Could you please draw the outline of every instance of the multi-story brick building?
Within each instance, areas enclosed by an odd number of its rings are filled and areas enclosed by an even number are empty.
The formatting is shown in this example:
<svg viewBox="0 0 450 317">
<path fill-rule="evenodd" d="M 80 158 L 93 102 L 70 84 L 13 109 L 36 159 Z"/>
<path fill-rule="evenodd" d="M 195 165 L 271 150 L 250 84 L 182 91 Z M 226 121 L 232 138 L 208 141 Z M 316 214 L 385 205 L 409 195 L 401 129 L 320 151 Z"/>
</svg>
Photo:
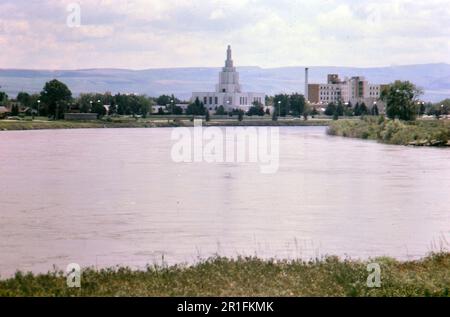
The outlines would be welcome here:
<svg viewBox="0 0 450 317">
<path fill-rule="evenodd" d="M 383 104 L 380 100 L 382 90 L 388 85 L 369 83 L 364 77 L 358 76 L 349 78 L 347 77 L 342 81 L 337 74 L 328 74 L 327 83 L 321 84 L 307 84 L 308 89 L 307 93 L 308 99 L 312 104 L 324 104 L 341 102 L 344 103 L 352 103 L 353 105 L 364 102 L 369 107 L 375 103 L 377 103 L 378 107 L 383 106 Z"/>
</svg>

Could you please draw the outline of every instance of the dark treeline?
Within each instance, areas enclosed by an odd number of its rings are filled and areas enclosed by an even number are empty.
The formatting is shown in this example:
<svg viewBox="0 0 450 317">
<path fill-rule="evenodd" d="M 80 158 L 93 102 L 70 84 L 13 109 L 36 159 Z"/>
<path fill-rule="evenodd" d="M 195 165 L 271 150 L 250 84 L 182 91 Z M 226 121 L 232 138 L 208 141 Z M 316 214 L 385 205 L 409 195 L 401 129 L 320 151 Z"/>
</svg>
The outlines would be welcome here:
<svg viewBox="0 0 450 317">
<path fill-rule="evenodd" d="M 46 116 L 50 118 L 59 119 L 63 118 L 65 112 L 95 113 L 100 117 L 107 115 L 123 115 L 147 117 L 156 107 L 155 114 L 192 115 L 205 116 L 209 121 L 210 114 L 225 116 L 237 116 L 240 121 L 244 115 L 251 116 L 259 116 L 272 115 L 272 119 L 289 116 L 306 118 L 320 114 L 319 109 L 309 104 L 303 95 L 298 93 L 288 94 L 278 94 L 274 96 L 267 96 L 265 101 L 266 107 L 255 101 L 245 114 L 241 109 L 226 110 L 223 106 L 208 108 L 198 99 L 189 104 L 178 99 L 173 95 L 162 95 L 158 97 L 151 97 L 144 95 L 118 93 L 114 95 L 110 93 L 83 93 L 74 98 L 67 85 L 57 80 L 53 80 L 46 83 L 39 94 L 30 94 L 26 92 L 21 92 L 17 95 L 16 100 L 12 99 L 4 92 L 0 92 L 0 106 L 9 106 L 9 115 L 16 116 L 20 114 Z M 413 120 L 418 116 L 427 115 L 438 117 L 450 114 L 450 98 L 436 104 L 419 102 L 417 98 L 422 92 L 412 83 L 405 81 L 395 81 L 382 94 L 381 98 L 386 104 L 386 114 L 390 119 Z M 353 104 L 339 102 L 335 103 L 329 103 L 323 113 L 336 119 L 340 116 L 350 116 L 381 115 L 376 103 L 368 106 L 364 102 Z M 179 107 L 182 102 L 187 107 Z"/>
<path fill-rule="evenodd" d="M 69 88 L 63 83 L 57 80 L 53 80 L 46 83 L 40 94 L 29 94 L 26 92 L 20 92 L 17 96 L 16 101 L 20 103 L 25 110 L 29 114 L 51 117 L 55 119 L 63 119 L 64 113 L 70 112 L 96 113 L 100 116 L 117 114 L 120 115 L 139 115 L 144 117 L 150 113 L 152 105 L 157 104 L 158 99 L 143 95 L 127 94 L 117 94 L 113 95 L 109 93 L 84 93 L 74 98 Z M 18 105 L 14 103 L 11 109 L 11 114 L 16 115 L 18 111 Z M 8 96 L 3 97 L 3 103 L 7 104 Z"/>
</svg>

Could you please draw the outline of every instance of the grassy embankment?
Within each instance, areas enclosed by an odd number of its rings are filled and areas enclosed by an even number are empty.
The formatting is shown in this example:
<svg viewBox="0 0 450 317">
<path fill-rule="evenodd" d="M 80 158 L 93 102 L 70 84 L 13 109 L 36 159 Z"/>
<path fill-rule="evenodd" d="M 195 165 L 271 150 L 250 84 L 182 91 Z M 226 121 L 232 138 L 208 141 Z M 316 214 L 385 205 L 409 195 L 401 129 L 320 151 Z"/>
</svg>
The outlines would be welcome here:
<svg viewBox="0 0 450 317">
<path fill-rule="evenodd" d="M 120 118 L 113 118 L 106 120 L 84 121 L 68 121 L 64 120 L 50 121 L 45 119 L 35 120 L 0 120 L 0 131 L 19 130 L 56 129 L 75 129 L 98 128 L 143 128 L 166 127 L 185 127 L 193 126 L 193 122 L 187 117 L 181 117 L 175 118 L 154 116 L 150 118 L 141 118 L 137 119 L 124 117 Z M 312 119 L 307 121 L 299 120 L 283 120 L 273 121 L 269 118 L 245 118 L 240 123 L 237 118 L 223 119 L 216 119 L 212 118 L 209 122 L 203 122 L 203 126 L 325 126 L 329 124 L 330 119 Z"/>
<path fill-rule="evenodd" d="M 135 271 L 125 268 L 110 269 L 97 271 L 90 269 L 83 271 L 80 289 L 69 289 L 66 285 L 66 280 L 62 273 L 52 273 L 41 275 L 24 274 L 18 273 L 13 278 L 0 281 L 0 296 L 445 296 L 449 297 L 450 279 L 450 253 L 441 253 L 432 255 L 419 261 L 400 262 L 387 258 L 380 258 L 370 261 L 379 263 L 381 270 L 381 288 L 367 288 L 367 262 L 351 261 L 342 261 L 332 256 L 321 261 L 301 262 L 286 262 L 263 261 L 255 258 L 233 260 L 221 258 L 214 259 L 192 266 L 150 267 L 145 271 Z"/>
<path fill-rule="evenodd" d="M 430 146 L 450 146 L 450 120 L 418 120 L 414 122 L 407 122 L 396 120 L 389 120 L 382 117 L 365 117 L 358 120 L 341 120 L 333 121 L 329 126 L 327 134 L 347 137 L 376 140 L 383 143 L 401 145 Z"/>
</svg>

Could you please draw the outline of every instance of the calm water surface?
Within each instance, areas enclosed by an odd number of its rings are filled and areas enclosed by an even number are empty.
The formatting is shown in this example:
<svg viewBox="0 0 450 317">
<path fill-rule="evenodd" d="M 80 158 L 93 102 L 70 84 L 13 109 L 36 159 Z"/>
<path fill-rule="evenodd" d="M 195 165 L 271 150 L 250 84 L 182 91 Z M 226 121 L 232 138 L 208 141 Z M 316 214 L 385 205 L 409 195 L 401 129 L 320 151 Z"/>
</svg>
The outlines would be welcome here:
<svg viewBox="0 0 450 317">
<path fill-rule="evenodd" d="M 17 270 L 45 272 L 56 266 L 61 269 L 74 262 L 84 266 L 105 267 L 120 265 L 142 268 L 149 264 L 191 262 L 218 254 L 226 256 L 251 255 L 267 258 L 307 258 L 329 255 L 357 258 L 365 258 L 385 255 L 403 259 L 417 258 L 449 246 L 450 236 L 450 150 L 381 145 L 373 142 L 326 136 L 324 127 L 281 128 L 280 167 L 277 174 L 261 174 L 257 164 L 206 163 L 178 164 L 171 161 L 170 129 L 113 129 L 0 132 L 0 275 L 5 277 Z"/>
</svg>

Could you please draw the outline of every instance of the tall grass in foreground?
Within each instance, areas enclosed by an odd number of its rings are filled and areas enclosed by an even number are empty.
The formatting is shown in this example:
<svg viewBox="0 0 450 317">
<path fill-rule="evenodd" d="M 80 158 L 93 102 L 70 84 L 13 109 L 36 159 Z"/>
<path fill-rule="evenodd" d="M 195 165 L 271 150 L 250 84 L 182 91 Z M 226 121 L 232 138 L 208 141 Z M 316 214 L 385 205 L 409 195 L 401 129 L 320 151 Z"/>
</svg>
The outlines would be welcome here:
<svg viewBox="0 0 450 317">
<path fill-rule="evenodd" d="M 446 120 L 420 120 L 413 122 L 408 122 L 396 120 L 389 120 L 382 117 L 362 117 L 361 120 L 340 120 L 332 122 L 328 129 L 328 134 L 339 136 L 375 140 L 388 144 L 405 145 L 432 146 L 447 146 L 450 138 L 450 121 Z"/>
<path fill-rule="evenodd" d="M 306 262 L 296 261 L 265 261 L 255 258 L 241 258 L 237 259 L 215 258 L 192 266 L 150 267 L 144 271 L 135 271 L 128 268 L 107 269 L 96 271 L 92 269 L 83 270 L 81 289 L 69 289 L 66 285 L 66 279 L 61 272 L 38 275 L 18 273 L 12 278 L 0 282 L 0 296 L 445 296 L 449 297 L 450 279 L 450 253 L 438 253 L 417 261 L 401 262 L 388 258 L 378 258 L 368 262 L 341 260 L 335 257 L 330 257 L 320 260 Z M 366 283 L 368 275 L 367 268 L 369 262 L 379 263 L 381 270 L 381 288 L 369 288 Z"/>
</svg>

